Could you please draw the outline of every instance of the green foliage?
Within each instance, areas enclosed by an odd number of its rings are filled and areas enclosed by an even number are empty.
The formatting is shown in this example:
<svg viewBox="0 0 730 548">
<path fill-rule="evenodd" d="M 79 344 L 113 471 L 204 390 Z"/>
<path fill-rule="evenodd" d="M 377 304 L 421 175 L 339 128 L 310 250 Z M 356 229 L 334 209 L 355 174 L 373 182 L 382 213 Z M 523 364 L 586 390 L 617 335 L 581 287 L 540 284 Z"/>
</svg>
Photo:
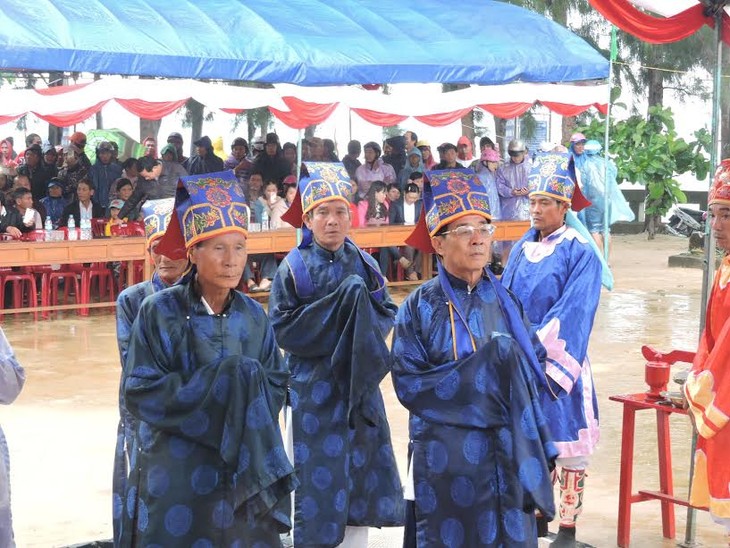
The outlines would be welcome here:
<svg viewBox="0 0 730 548">
<path fill-rule="evenodd" d="M 405 132 L 398 124 L 393 126 L 384 126 L 382 129 L 382 134 L 383 140 L 396 136 L 401 135 Z"/>
<path fill-rule="evenodd" d="M 654 106 L 649 108 L 649 118 L 638 115 L 612 123 L 609 131 L 610 149 L 615 155 L 619 183 L 626 181 L 644 186 L 647 192 L 646 211 L 647 215 L 663 216 L 677 203 L 686 203 L 686 197 L 675 177 L 690 171 L 700 181 L 706 178 L 710 167 L 707 155 L 711 145 L 711 134 L 704 128 L 694 132 L 694 140 L 687 142 L 676 134 L 672 109 Z M 601 116 L 592 119 L 587 125 L 577 129 L 589 138 L 604 142 L 605 118 Z"/>
</svg>

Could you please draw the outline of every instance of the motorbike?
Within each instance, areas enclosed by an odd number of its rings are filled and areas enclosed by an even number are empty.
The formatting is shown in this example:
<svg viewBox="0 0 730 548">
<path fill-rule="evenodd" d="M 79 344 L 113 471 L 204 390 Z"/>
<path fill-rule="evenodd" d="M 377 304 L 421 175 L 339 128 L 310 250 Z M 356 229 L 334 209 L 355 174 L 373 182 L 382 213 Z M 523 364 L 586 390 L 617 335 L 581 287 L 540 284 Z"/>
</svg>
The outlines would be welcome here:
<svg viewBox="0 0 730 548">
<path fill-rule="evenodd" d="M 669 218 L 666 228 L 669 233 L 677 236 L 690 237 L 694 231 L 704 234 L 707 215 L 706 211 L 697 210 L 686 207 L 678 206 L 672 211 L 672 215 Z"/>
</svg>

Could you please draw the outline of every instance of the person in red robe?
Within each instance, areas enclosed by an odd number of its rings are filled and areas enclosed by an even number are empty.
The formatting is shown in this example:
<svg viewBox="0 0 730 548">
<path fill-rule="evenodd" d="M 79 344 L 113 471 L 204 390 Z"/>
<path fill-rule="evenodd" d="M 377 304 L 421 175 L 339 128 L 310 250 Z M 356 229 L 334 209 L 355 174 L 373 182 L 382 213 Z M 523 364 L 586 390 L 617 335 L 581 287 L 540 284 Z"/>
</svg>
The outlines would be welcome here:
<svg viewBox="0 0 730 548">
<path fill-rule="evenodd" d="M 730 538 L 730 465 L 727 456 L 730 449 L 730 427 L 728 423 L 730 416 L 730 255 L 726 255 L 716 274 L 706 313 L 706 324 L 692 368 L 684 387 L 691 417 L 699 434 L 695 455 L 695 465 L 690 498 L 690 502 L 696 506 L 708 507 L 714 520 L 726 526 Z M 719 248 L 730 254 L 730 159 L 725 159 L 717 170 L 708 201 L 710 224 Z"/>
</svg>

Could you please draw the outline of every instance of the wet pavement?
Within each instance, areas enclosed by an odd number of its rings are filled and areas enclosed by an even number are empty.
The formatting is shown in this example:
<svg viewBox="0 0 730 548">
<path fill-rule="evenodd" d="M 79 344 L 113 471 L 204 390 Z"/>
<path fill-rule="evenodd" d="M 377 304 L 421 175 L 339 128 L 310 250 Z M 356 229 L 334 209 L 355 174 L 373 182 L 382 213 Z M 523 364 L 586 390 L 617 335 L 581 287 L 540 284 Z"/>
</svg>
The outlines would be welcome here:
<svg viewBox="0 0 730 548">
<path fill-rule="evenodd" d="M 88 319 L 68 314 L 54 320 L 35 322 L 25 317 L 6 317 L 2 325 L 28 375 L 25 390 L 14 405 L 0 408 L 0 419 L 10 445 L 12 494 L 16 538 L 19 546 L 58 546 L 111 537 L 111 473 L 117 422 L 116 405 L 119 371 L 113 315 L 96 310 Z M 603 294 L 589 351 L 596 381 L 601 417 L 601 443 L 593 458 L 586 484 L 585 509 L 578 526 L 578 539 L 595 546 L 616 546 L 622 406 L 607 399 L 609 395 L 644 391 L 644 361 L 640 353 L 641 344 L 650 344 L 662 350 L 695 348 L 698 335 L 701 271 L 667 268 L 667 256 L 685 250 L 686 241 L 662 236 L 652 243 L 639 236 L 616 237 L 612 262 L 616 278 L 616 290 Z M 658 489 L 655 414 L 646 411 L 637 414 L 634 478 L 635 489 Z M 676 541 L 662 540 L 660 503 L 650 501 L 633 505 L 632 547 L 673 547 Z M 680 498 L 687 494 L 691 431 L 687 418 L 678 416 L 671 421 L 675 492 Z M 397 401 L 389 379 L 382 384 L 401 473 L 405 473 L 407 437 L 407 414 Z M 697 539 L 705 546 L 725 546 L 724 532 L 703 513 L 698 514 Z M 372 531 L 370 546 L 400 546 L 401 531 Z M 685 509 L 676 509 L 678 539 L 684 538 Z M 398 303 L 408 294 L 401 288 L 393 294 Z"/>
</svg>

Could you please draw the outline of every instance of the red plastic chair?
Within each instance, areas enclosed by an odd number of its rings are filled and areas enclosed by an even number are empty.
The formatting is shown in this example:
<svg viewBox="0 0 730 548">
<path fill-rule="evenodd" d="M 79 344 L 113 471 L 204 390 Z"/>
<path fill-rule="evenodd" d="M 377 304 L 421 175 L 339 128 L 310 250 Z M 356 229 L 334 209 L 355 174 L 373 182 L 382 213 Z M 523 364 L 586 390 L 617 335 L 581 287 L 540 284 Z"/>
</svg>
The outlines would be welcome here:
<svg viewBox="0 0 730 548">
<path fill-rule="evenodd" d="M 136 284 L 142 282 L 144 277 L 144 261 L 140 260 L 136 261 L 133 261 L 133 270 L 134 274 L 133 279 L 133 283 Z M 127 276 L 127 261 L 123 261 L 119 263 L 118 284 L 118 290 L 120 291 L 126 286 Z"/>
<path fill-rule="evenodd" d="M 117 224 L 111 226 L 111 233 L 112 237 L 122 237 L 145 236 L 144 223 L 139 221 L 130 221 Z"/>
<path fill-rule="evenodd" d="M 103 218 L 93 218 L 91 220 L 92 238 L 101 238 L 105 237 L 105 228 L 108 220 Z"/>
<path fill-rule="evenodd" d="M 37 286 L 35 276 L 27 272 L 15 271 L 11 269 L 0 269 L 0 318 L 3 316 L 1 311 L 5 309 L 5 288 L 8 283 L 12 284 L 13 308 L 31 307 L 35 307 L 37 303 Z M 34 320 L 38 320 L 38 314 L 34 311 Z M 28 304 L 25 305 L 26 299 Z"/>
<path fill-rule="evenodd" d="M 109 302 L 114 302 L 116 298 L 114 279 L 112 270 L 102 263 L 93 263 L 92 266 L 81 268 L 81 305 L 91 303 L 91 289 L 93 281 L 96 279 L 98 283 L 100 300 L 108 290 Z M 88 317 L 89 309 L 83 306 L 80 310 L 80 315 Z"/>
<path fill-rule="evenodd" d="M 30 272 L 37 276 L 40 275 L 41 281 L 41 306 L 49 306 L 59 304 L 59 281 L 64 280 L 64 304 L 68 304 L 71 288 L 73 285 L 73 294 L 77 304 L 80 298 L 79 281 L 78 279 L 79 271 L 73 271 L 67 265 L 63 265 L 60 270 L 54 270 L 49 266 L 33 267 L 29 267 Z M 48 319 L 50 315 L 50 311 L 43 311 L 42 314 L 43 319 Z"/>
</svg>

